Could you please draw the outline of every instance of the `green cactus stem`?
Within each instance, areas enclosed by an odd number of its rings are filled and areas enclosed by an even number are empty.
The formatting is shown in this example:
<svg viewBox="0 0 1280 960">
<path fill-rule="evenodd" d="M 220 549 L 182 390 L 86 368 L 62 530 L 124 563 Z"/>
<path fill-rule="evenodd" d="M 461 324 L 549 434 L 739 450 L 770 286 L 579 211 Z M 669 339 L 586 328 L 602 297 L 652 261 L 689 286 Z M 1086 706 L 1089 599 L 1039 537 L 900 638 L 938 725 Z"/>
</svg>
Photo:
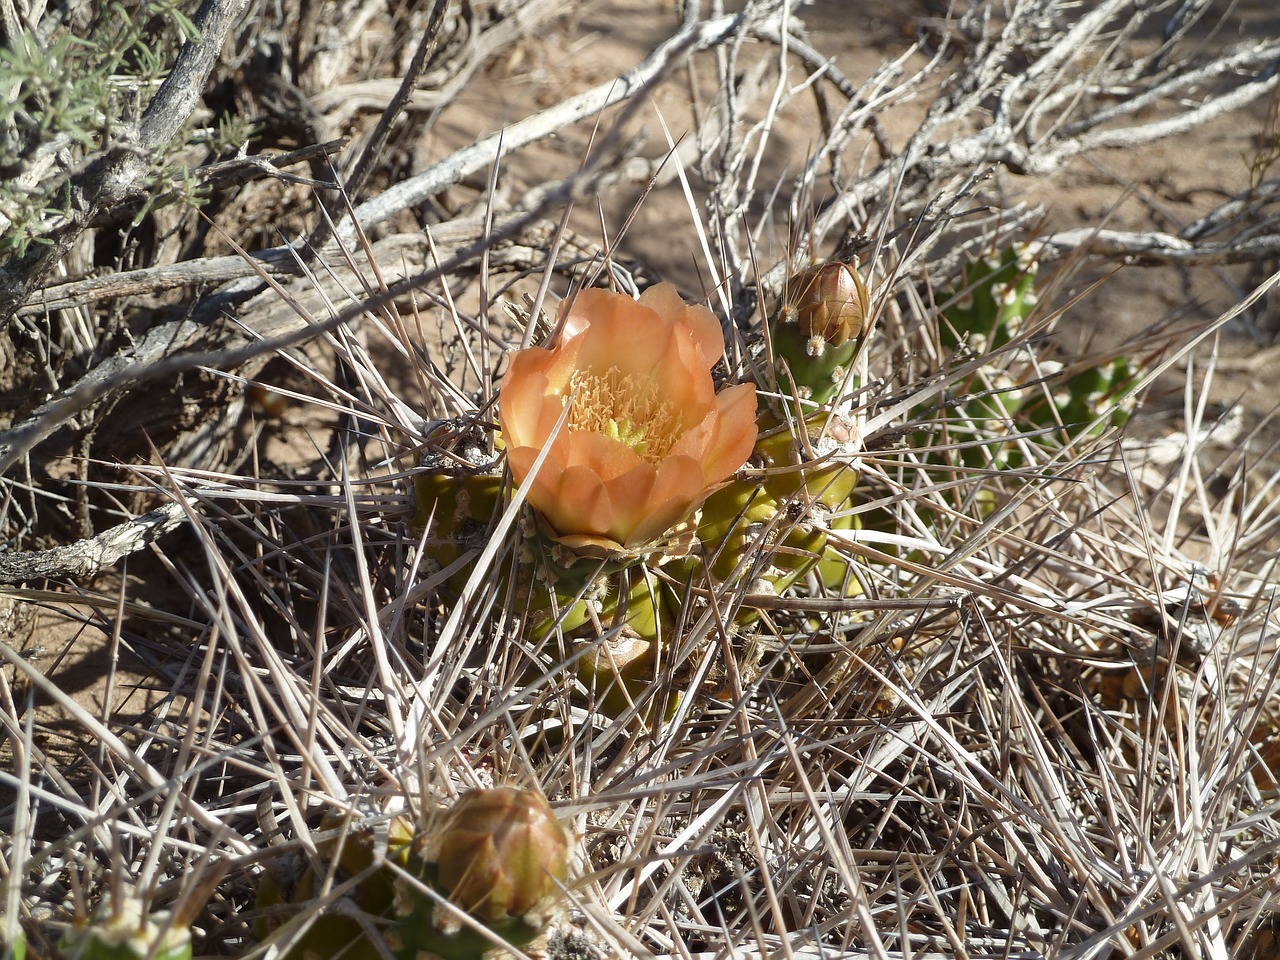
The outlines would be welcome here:
<svg viewBox="0 0 1280 960">
<path fill-rule="evenodd" d="M 823 581 L 846 583 L 847 562 L 828 549 L 826 527 L 850 529 L 856 524 L 851 516 L 829 516 L 852 507 L 857 478 L 856 466 L 839 454 L 812 460 L 812 448 L 823 431 L 839 431 L 839 424 L 829 424 L 823 413 L 798 426 L 808 432 L 806 442 L 793 434 L 794 426 L 767 424 L 756 447 L 756 456 L 763 467 L 765 478 L 735 479 L 711 496 L 704 505 L 698 534 L 713 577 L 723 583 L 737 573 L 768 590 L 780 595 L 816 567 L 820 568 Z M 768 561 L 762 566 L 740 568 L 743 559 Z M 737 619 L 740 625 L 754 619 L 754 613 L 746 612 Z M 824 515 L 820 524 L 810 522 L 816 512 Z"/>
<path fill-rule="evenodd" d="M 0 958 L 10 957 L 14 960 L 25 960 L 27 949 L 26 935 L 21 926 L 15 925 L 12 930 L 8 929 L 2 917 L 0 917 Z"/>
<path fill-rule="evenodd" d="M 528 636 L 538 642 L 554 631 L 567 640 L 593 647 L 578 659 L 578 677 L 590 692 L 596 708 L 616 717 L 630 705 L 645 677 L 651 678 L 662 635 L 670 628 L 677 605 L 670 588 L 661 584 L 640 558 L 616 557 L 604 560 L 581 555 L 564 547 L 531 509 L 522 528 L 524 533 L 518 565 L 499 570 L 499 589 L 506 606 L 522 615 Z M 457 475 L 425 471 L 415 477 L 416 527 L 427 530 L 426 555 L 443 570 L 484 545 L 493 517 L 502 506 L 501 478 L 485 474 Z M 440 587 L 447 599 L 458 597 L 471 571 L 463 565 Z M 669 549 L 673 552 L 687 552 L 693 540 L 693 524 L 686 524 Z M 666 561 L 668 553 L 656 554 L 657 562 Z"/>
<path fill-rule="evenodd" d="M 1039 266 L 1026 244 L 1013 244 L 1004 250 L 972 262 L 965 267 L 961 286 L 944 298 L 943 322 L 938 325 L 943 345 L 955 350 L 963 343 L 973 355 L 980 356 L 1006 344 L 1017 335 L 1038 301 L 1034 283 Z"/>
<path fill-rule="evenodd" d="M 159 911 L 144 916 L 139 902 L 130 898 L 117 911 L 102 911 L 87 921 L 74 924 L 68 928 L 58 947 L 58 953 L 65 960 L 192 960 L 192 944 L 189 926 L 179 922 L 166 911 Z"/>
<path fill-rule="evenodd" d="M 1069 429 L 1100 421 L 1083 435 L 1098 436 L 1108 427 L 1121 427 L 1127 423 L 1137 403 L 1130 393 L 1135 379 L 1135 370 L 1129 356 L 1118 356 L 1107 362 L 1070 372 L 1065 381 L 1050 384 L 1050 403 L 1041 402 L 1028 404 L 1025 417 L 1035 425 L 1047 427 L 1059 424 Z"/>
<path fill-rule="evenodd" d="M 1078 435 L 1074 429 L 1103 419 L 1089 430 L 1093 437 L 1109 425 L 1122 426 L 1133 409 L 1133 400 L 1124 396 L 1134 381 L 1131 361 L 1123 355 L 1097 365 L 1079 364 L 1060 377 L 1061 364 L 1044 359 L 1034 370 L 1030 365 L 1009 368 L 1007 355 L 1004 368 L 994 360 L 962 388 L 963 399 L 948 400 L 948 442 L 958 446 L 946 459 L 976 469 L 1022 467 L 1026 459 L 1016 441 L 1050 446 L 1062 438 L 1056 426 L 1068 427 L 1068 436 Z M 943 345 L 965 353 L 967 357 L 984 357 L 1018 337 L 1037 302 L 1035 284 L 1037 265 L 1027 245 L 1015 244 L 965 266 L 961 286 L 942 299 L 943 311 L 938 330 Z M 1017 379 L 1020 371 L 1026 377 L 1049 374 L 1047 385 L 1025 386 Z M 915 443 L 930 444 L 939 441 L 936 433 L 915 435 Z M 993 500 L 989 490 L 979 497 L 984 513 L 991 508 Z"/>
<path fill-rule="evenodd" d="M 493 522 L 502 505 L 502 480 L 499 475 L 485 473 L 455 474 L 425 470 L 414 476 L 415 497 L 414 530 L 427 532 L 426 556 L 442 569 L 448 568 L 470 551 L 483 549 Z M 463 589 L 470 571 L 465 567 L 453 573 L 446 585 L 456 596 Z"/>
<path fill-rule="evenodd" d="M 793 387 L 801 398 L 819 404 L 828 402 L 845 382 L 847 372 L 865 338 L 870 322 L 869 293 L 854 264 L 830 262 L 808 268 L 790 280 L 770 322 L 770 334 L 775 362 L 782 368 L 779 385 L 785 391 Z"/>
</svg>

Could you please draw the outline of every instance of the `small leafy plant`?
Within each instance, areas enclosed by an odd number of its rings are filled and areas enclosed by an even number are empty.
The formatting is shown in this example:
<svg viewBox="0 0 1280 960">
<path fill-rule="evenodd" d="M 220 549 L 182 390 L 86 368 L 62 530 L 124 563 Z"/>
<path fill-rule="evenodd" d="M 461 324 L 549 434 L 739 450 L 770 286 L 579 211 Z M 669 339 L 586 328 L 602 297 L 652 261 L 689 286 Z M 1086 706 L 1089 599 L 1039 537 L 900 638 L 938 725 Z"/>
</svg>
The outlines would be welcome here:
<svg viewBox="0 0 1280 960">
<path fill-rule="evenodd" d="M 196 28 L 175 0 L 148 0 L 139 4 L 112 3 L 103 6 L 85 36 L 74 35 L 68 26 L 46 43 L 29 31 L 20 32 L 11 46 L 0 49 L 0 189 L 0 255 L 23 255 L 30 243 L 47 243 L 47 231 L 70 212 L 69 178 L 114 145 L 118 137 L 140 118 L 151 90 L 163 79 L 172 52 L 185 40 L 197 38 Z M 157 180 L 187 143 L 178 137 L 161 155 L 152 158 Z"/>
</svg>

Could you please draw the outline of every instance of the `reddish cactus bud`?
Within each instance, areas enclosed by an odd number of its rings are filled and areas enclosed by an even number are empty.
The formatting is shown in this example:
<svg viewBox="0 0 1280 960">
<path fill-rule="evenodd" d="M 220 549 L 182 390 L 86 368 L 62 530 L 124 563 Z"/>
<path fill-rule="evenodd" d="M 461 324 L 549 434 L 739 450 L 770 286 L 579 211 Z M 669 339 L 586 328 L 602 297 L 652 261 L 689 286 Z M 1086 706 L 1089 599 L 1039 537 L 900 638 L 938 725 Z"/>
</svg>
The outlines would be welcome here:
<svg viewBox="0 0 1280 960">
<path fill-rule="evenodd" d="M 822 403 L 828 401 L 845 382 L 848 369 L 865 339 L 871 323 L 869 294 L 855 267 L 844 262 L 830 262 L 808 268 L 790 280 L 770 323 L 771 340 L 775 361 L 786 373 L 780 377 L 780 386 L 786 393 L 790 379 L 800 397 Z"/>
<path fill-rule="evenodd" d="M 470 791 L 457 801 L 438 837 L 438 889 L 454 904 L 482 921 L 492 923 L 510 918 L 536 917 L 555 901 L 568 872 L 568 843 L 563 829 L 541 795 L 517 787 Z"/>
<path fill-rule="evenodd" d="M 841 262 L 829 262 L 808 269 L 796 277 L 789 286 L 789 306 L 793 310 L 801 332 L 808 340 L 807 352 L 814 357 L 821 357 L 828 346 L 836 347 L 865 335 L 869 320 L 870 308 L 868 290 L 852 265 Z"/>
</svg>

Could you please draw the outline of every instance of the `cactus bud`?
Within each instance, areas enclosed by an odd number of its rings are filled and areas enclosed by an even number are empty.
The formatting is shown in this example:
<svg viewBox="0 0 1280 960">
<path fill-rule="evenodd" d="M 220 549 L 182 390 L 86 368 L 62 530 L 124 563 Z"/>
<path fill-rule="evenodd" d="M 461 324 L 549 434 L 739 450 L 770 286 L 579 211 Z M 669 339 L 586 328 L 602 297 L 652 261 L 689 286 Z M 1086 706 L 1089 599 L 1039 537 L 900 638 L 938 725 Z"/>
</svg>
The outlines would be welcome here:
<svg viewBox="0 0 1280 960">
<path fill-rule="evenodd" d="M 493 940 L 456 915 L 460 909 L 493 934 L 518 947 L 529 942 L 542 931 L 567 875 L 569 850 L 567 837 L 542 796 L 515 787 L 471 791 L 463 796 L 435 830 L 417 841 L 405 867 L 411 878 L 399 877 L 395 882 L 394 916 L 396 944 L 390 948 L 398 960 L 418 960 L 424 953 L 446 960 L 479 960 L 494 946 Z M 456 910 L 443 909 L 436 901 L 443 895 Z M 435 896 L 422 891 L 422 883 L 434 889 Z"/>
<path fill-rule="evenodd" d="M 848 263 L 830 262 L 805 271 L 796 280 L 797 298 L 791 302 L 801 331 L 808 339 L 807 350 L 810 356 L 821 357 L 828 346 L 838 347 L 865 334 L 869 319 L 869 300 L 866 288 L 858 274 Z"/>
<path fill-rule="evenodd" d="M 541 913 L 556 900 L 568 868 L 568 845 L 563 829 L 540 794 L 513 787 L 470 791 L 457 802 L 438 838 L 438 889 L 456 906 L 488 924 L 515 917 L 540 927 Z"/>
<path fill-rule="evenodd" d="M 771 328 L 775 356 L 785 360 L 791 378 L 801 395 L 820 403 L 830 399 L 843 382 L 845 374 L 870 326 L 870 305 L 868 291 L 854 266 L 844 262 L 830 262 L 808 268 L 791 280 L 779 306 Z"/>
</svg>

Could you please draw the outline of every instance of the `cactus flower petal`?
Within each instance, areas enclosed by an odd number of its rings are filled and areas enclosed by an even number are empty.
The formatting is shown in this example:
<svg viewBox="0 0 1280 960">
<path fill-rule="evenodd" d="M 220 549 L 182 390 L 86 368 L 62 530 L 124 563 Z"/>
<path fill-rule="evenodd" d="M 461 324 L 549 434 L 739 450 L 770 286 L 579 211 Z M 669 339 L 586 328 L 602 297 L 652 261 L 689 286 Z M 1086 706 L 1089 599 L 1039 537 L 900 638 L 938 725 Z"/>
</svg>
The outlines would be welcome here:
<svg viewBox="0 0 1280 960">
<path fill-rule="evenodd" d="M 642 550 L 663 537 L 745 462 L 756 440 L 754 386 L 743 384 L 716 393 L 710 370 L 725 352 L 718 320 L 706 307 L 686 304 L 670 284 L 658 284 L 636 300 L 604 290 L 581 290 L 566 311 L 561 339 L 554 347 L 525 349 L 514 353 L 499 399 L 499 416 L 513 476 L 522 483 L 543 448 L 549 452 L 527 496 L 565 545 L 623 552 Z M 552 435 L 567 406 L 569 411 L 564 428 L 553 439 Z"/>
</svg>

